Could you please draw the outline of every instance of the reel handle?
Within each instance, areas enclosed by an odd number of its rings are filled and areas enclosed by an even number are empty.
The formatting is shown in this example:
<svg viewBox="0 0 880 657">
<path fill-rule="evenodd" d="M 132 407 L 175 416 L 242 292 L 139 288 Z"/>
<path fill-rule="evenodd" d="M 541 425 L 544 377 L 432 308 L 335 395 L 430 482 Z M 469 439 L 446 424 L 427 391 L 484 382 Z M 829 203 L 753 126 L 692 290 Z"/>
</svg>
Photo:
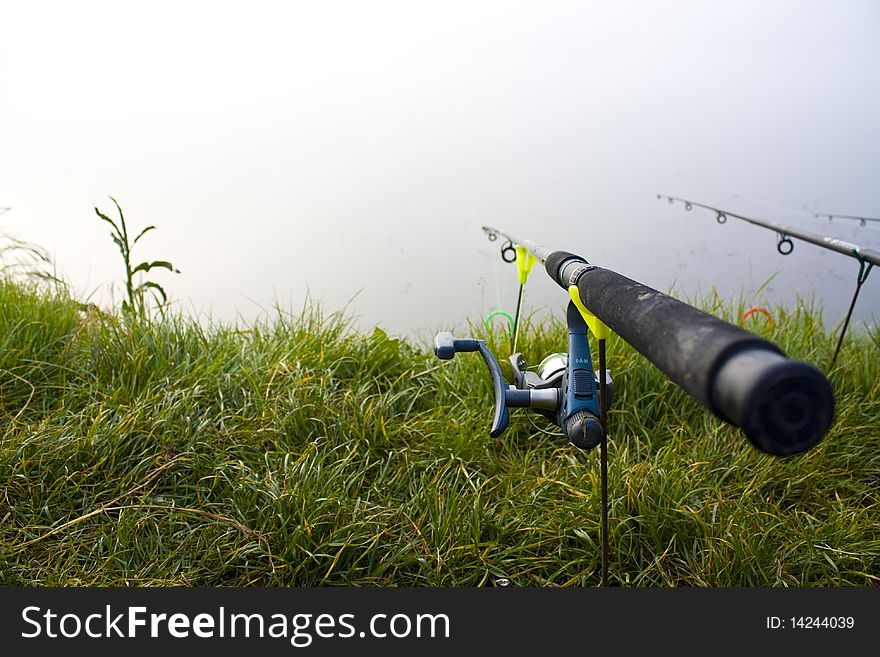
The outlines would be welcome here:
<svg viewBox="0 0 880 657">
<path fill-rule="evenodd" d="M 495 400 L 494 416 L 489 435 L 494 438 L 499 436 L 506 428 L 509 422 L 509 413 L 506 401 L 508 387 L 498 362 L 483 340 L 468 338 L 461 339 L 455 338 L 451 332 L 440 332 L 435 336 L 434 345 L 434 352 L 437 357 L 444 360 L 451 360 L 457 352 L 470 352 L 479 351 L 490 372 L 493 384 Z"/>
</svg>

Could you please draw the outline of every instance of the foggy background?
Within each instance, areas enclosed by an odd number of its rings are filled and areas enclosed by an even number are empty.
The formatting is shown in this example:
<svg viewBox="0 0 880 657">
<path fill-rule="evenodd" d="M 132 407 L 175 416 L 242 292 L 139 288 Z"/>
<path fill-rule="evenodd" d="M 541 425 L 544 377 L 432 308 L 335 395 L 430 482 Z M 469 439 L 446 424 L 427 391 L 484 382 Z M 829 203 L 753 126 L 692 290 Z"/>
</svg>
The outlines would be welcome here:
<svg viewBox="0 0 880 657">
<path fill-rule="evenodd" d="M 731 219 L 721 227 L 709 213 L 656 200 L 657 193 L 680 196 L 879 249 L 880 228 L 813 218 L 815 212 L 880 216 L 880 5 L 874 2 L 356 2 L 6 2 L 0 10 L 0 207 L 0 230 L 47 247 L 77 296 L 105 305 L 121 300 L 119 256 L 93 206 L 115 217 L 109 194 L 120 202 L 132 232 L 156 224 L 134 252 L 136 259 L 170 259 L 183 274 L 156 273 L 179 310 L 204 319 L 250 322 L 279 306 L 298 313 L 308 295 L 329 310 L 347 307 L 364 329 L 378 324 L 395 334 L 424 334 L 515 306 L 517 279 L 479 227 L 496 225 L 555 249 L 575 251 L 590 261 L 682 298 L 716 291 L 734 299 L 774 277 L 758 301 L 793 303 L 796 294 L 817 299 L 831 327 L 843 318 L 859 266 L 851 259 L 796 240 L 792 256 L 777 255 L 774 233 Z M 537 271 L 527 287 L 526 309 L 562 308 L 566 295 Z M 880 272 L 864 284 L 855 318 L 874 322 L 880 313 Z"/>
</svg>

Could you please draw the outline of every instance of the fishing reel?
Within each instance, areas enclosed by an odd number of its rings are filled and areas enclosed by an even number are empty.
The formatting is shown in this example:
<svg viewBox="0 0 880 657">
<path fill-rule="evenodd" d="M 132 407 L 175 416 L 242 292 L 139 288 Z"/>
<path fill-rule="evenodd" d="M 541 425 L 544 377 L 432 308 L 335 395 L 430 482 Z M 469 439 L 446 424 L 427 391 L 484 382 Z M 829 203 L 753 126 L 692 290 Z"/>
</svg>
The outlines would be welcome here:
<svg viewBox="0 0 880 657">
<path fill-rule="evenodd" d="M 488 368 L 493 382 L 495 406 L 490 436 L 497 437 L 507 428 L 509 421 L 509 408 L 531 408 L 561 428 L 563 435 L 574 445 L 585 450 L 593 448 L 601 442 L 603 430 L 600 420 L 600 382 L 598 373 L 593 369 L 587 324 L 574 303 L 569 303 L 567 311 L 568 351 L 552 354 L 544 359 L 535 371 L 526 370 L 527 364 L 521 353 L 513 353 L 509 359 L 514 375 L 514 385 L 507 383 L 497 360 L 483 340 L 468 338 L 455 338 L 450 332 L 441 332 L 435 337 L 434 350 L 437 357 L 449 361 L 458 352 L 479 352 Z M 610 372 L 606 370 L 605 375 L 607 401 L 610 405 L 613 394 Z"/>
</svg>

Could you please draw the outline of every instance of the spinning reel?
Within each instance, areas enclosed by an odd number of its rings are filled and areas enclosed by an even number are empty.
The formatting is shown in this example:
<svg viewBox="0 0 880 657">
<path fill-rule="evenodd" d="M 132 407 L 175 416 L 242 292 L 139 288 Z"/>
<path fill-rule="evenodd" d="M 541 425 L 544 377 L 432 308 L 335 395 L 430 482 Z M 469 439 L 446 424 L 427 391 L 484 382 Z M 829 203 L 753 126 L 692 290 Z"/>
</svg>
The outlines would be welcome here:
<svg viewBox="0 0 880 657">
<path fill-rule="evenodd" d="M 509 421 L 509 408 L 531 408 L 561 428 L 564 436 L 574 445 L 587 451 L 601 443 L 603 434 L 599 374 L 594 370 L 590 350 L 588 325 L 575 303 L 570 301 L 567 309 L 568 351 L 549 355 L 542 360 L 536 371 L 527 370 L 527 364 L 521 352 L 512 354 L 509 359 L 513 371 L 514 385 L 508 384 L 505 380 L 499 363 L 484 341 L 471 338 L 456 338 L 449 332 L 437 333 L 434 344 L 434 352 L 440 359 L 451 360 L 457 352 L 479 352 L 488 367 L 493 382 L 495 401 L 494 416 L 489 434 L 496 438 L 507 428 Z M 605 370 L 606 409 L 613 396 L 610 372 Z"/>
</svg>

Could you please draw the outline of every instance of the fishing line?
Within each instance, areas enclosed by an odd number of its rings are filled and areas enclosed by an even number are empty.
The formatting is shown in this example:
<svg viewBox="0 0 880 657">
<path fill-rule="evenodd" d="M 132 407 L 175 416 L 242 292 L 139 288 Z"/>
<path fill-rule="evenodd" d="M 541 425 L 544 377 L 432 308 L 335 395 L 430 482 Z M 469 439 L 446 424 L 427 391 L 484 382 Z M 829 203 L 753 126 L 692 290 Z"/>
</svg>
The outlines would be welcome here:
<svg viewBox="0 0 880 657">
<path fill-rule="evenodd" d="M 538 426 L 535 422 L 531 414 L 526 414 L 527 419 L 533 428 L 537 431 L 546 435 L 553 436 L 563 436 L 564 432 L 560 431 L 556 432 L 545 429 Z"/>
</svg>

